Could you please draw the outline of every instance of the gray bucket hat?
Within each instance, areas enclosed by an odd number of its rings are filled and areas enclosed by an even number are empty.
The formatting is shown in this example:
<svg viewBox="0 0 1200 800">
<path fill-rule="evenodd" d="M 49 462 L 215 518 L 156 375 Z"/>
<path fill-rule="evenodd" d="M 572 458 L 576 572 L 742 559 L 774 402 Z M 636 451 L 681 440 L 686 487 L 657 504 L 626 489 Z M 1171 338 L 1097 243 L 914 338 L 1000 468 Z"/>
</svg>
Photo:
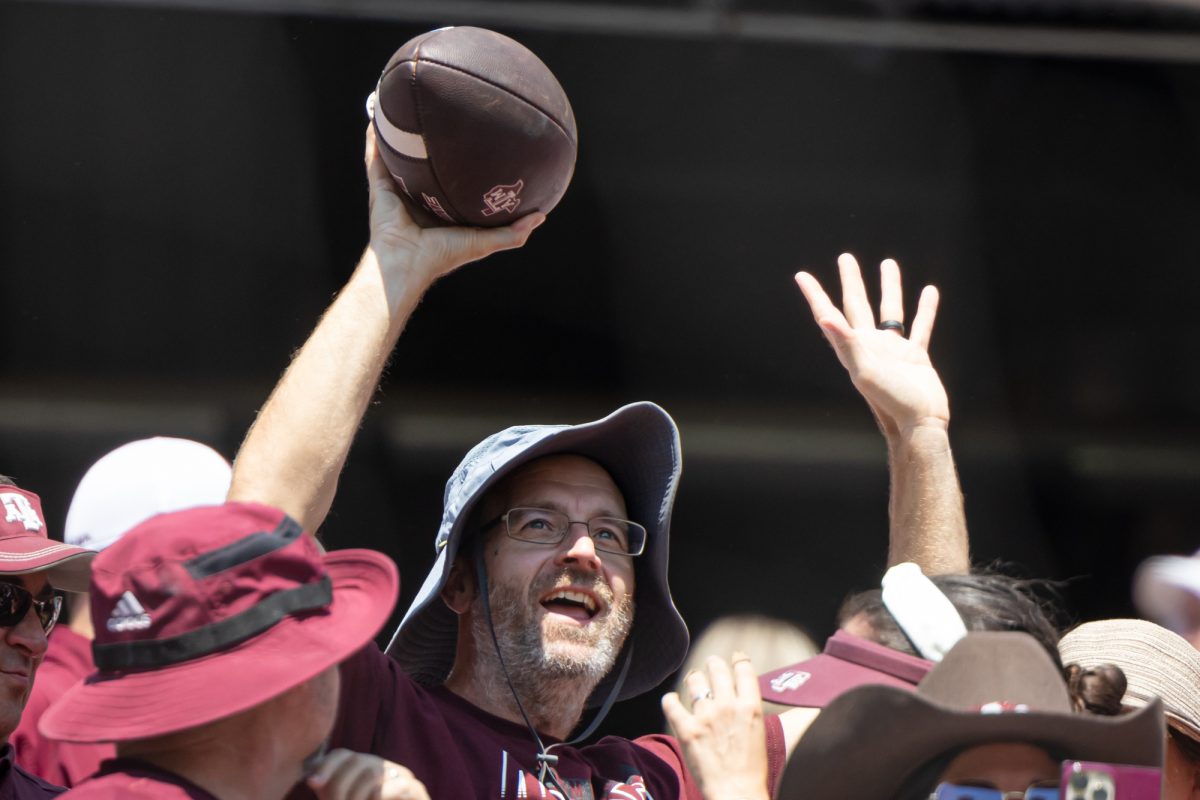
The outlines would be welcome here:
<svg viewBox="0 0 1200 800">
<path fill-rule="evenodd" d="M 578 454 L 594 460 L 608 472 L 623 494 L 630 518 L 645 525 L 649 534 L 644 554 L 635 559 L 635 611 L 633 628 L 616 663 L 621 664 L 632 646 L 632 661 L 617 699 L 628 699 L 654 688 L 681 665 L 690 642 L 687 629 L 672 600 L 667 579 L 670 519 L 681 468 L 679 432 L 670 416 L 654 403 L 639 402 L 622 407 L 601 420 L 575 425 L 533 425 L 512 427 L 490 436 L 470 450 L 446 484 L 442 522 L 435 542 L 438 557 L 386 650 L 417 681 L 431 685 L 443 683 L 454 661 L 459 619 L 439 598 L 462 542 L 472 533 L 465 528 L 476 502 L 500 480 L 528 461 L 552 454 Z M 587 704 L 596 707 L 605 700 L 620 670 L 614 669 L 597 685 Z"/>
</svg>

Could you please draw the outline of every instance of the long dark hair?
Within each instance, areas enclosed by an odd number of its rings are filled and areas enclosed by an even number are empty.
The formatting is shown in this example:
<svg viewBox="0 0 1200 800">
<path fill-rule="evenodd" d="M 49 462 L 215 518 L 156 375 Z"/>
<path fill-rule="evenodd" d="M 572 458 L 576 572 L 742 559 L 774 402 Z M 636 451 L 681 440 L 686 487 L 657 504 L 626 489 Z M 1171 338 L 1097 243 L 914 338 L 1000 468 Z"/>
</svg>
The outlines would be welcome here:
<svg viewBox="0 0 1200 800">
<path fill-rule="evenodd" d="M 930 580 L 944 593 L 958 611 L 968 631 L 1018 631 L 1030 634 L 1041 644 L 1057 666 L 1063 666 L 1058 650 L 1059 632 L 1058 621 L 1062 615 L 1058 608 L 1054 584 L 1048 581 L 1017 578 L 989 570 L 981 570 L 970 574 L 930 576 Z M 920 655 L 883 603 L 881 589 L 872 589 L 851 595 L 843 603 L 838 615 L 839 626 L 861 614 L 872 630 L 871 640 L 891 648 L 916 656 Z"/>
</svg>

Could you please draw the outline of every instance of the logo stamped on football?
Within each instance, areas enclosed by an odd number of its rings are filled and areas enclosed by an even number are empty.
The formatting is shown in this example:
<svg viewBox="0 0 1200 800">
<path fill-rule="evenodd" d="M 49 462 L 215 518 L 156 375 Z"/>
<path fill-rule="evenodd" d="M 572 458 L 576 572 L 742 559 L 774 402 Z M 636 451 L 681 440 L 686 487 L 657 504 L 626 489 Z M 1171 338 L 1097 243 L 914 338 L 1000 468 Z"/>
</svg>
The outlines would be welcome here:
<svg viewBox="0 0 1200 800">
<path fill-rule="evenodd" d="M 515 184 L 497 185 L 484 194 L 482 198 L 486 208 L 480 209 L 485 216 L 491 216 L 502 211 L 511 214 L 520 204 L 519 194 L 524 187 L 524 181 L 519 179 Z"/>
<path fill-rule="evenodd" d="M 453 218 L 445 211 L 437 197 L 422 192 L 422 196 L 426 208 L 436 214 L 443 219 L 449 222 L 454 222 Z"/>
</svg>

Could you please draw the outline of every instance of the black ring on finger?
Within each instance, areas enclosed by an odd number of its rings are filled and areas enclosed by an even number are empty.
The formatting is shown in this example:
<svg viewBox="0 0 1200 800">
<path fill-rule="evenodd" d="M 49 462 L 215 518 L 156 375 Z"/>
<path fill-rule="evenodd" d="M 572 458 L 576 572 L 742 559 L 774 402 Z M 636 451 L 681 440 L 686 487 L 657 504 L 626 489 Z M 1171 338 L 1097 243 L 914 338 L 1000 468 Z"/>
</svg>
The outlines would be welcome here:
<svg viewBox="0 0 1200 800">
<path fill-rule="evenodd" d="M 906 335 L 906 329 L 904 323 L 897 320 L 885 320 L 880 322 L 877 326 L 879 330 L 889 330 L 898 332 L 902 336 Z"/>
</svg>

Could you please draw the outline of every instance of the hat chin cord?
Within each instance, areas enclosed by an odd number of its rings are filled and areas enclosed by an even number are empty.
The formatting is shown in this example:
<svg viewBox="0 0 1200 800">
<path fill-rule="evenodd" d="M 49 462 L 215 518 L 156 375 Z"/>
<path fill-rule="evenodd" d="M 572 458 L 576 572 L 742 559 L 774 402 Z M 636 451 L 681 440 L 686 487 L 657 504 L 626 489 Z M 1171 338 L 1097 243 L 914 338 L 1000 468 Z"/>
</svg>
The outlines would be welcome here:
<svg viewBox="0 0 1200 800">
<path fill-rule="evenodd" d="M 624 659 L 617 677 L 599 710 L 583 732 L 571 740 L 546 746 L 529 717 L 511 680 L 494 628 L 490 604 L 486 571 L 483 559 L 483 548 L 477 545 L 474 549 L 474 567 L 488 630 L 503 674 L 518 709 L 538 749 L 536 759 L 539 765 L 539 781 L 545 785 L 549 784 L 565 798 L 569 796 L 553 769 L 559 758 L 549 751 L 556 747 L 574 745 L 588 738 L 604 719 L 619 695 L 631 664 L 633 648 L 632 641 L 626 645 Z"/>
</svg>

